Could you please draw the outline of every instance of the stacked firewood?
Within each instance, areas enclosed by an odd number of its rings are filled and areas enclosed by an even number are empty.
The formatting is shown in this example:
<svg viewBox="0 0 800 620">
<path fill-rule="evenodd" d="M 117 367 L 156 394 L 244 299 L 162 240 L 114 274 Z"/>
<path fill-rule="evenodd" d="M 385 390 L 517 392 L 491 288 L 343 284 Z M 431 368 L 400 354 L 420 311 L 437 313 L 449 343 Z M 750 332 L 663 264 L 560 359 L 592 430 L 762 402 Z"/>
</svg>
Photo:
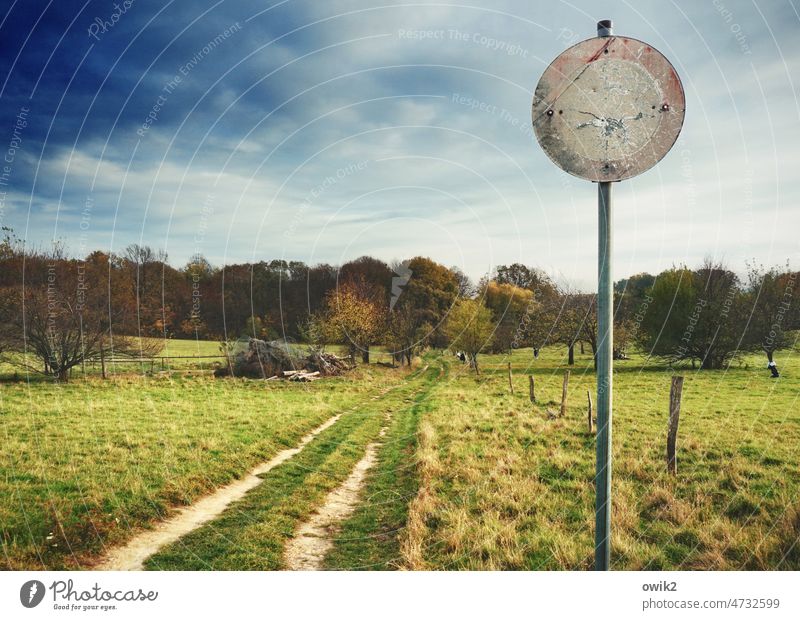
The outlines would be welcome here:
<svg viewBox="0 0 800 620">
<path fill-rule="evenodd" d="M 271 380 L 283 379 L 306 382 L 315 380 L 323 376 L 339 375 L 353 368 L 354 364 L 350 357 L 342 357 L 315 349 L 305 350 L 284 341 L 267 341 L 250 338 L 240 350 L 232 355 L 228 365 L 217 369 L 214 374 L 217 378 L 232 375 L 239 377 L 264 378 Z"/>
</svg>

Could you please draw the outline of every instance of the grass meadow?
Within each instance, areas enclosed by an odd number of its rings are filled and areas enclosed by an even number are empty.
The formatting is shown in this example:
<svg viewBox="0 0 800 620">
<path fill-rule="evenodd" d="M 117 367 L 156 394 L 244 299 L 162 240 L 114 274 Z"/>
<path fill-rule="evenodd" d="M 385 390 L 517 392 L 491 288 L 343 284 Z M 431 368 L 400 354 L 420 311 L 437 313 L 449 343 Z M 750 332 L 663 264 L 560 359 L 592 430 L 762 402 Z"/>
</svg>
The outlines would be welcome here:
<svg viewBox="0 0 800 620">
<path fill-rule="evenodd" d="M 634 359 L 615 363 L 613 453 L 613 569 L 800 569 L 800 358 L 792 351 L 777 360 L 784 374 L 780 380 L 771 380 L 763 358 L 753 355 L 726 371 L 669 370 Z M 484 358 L 484 375 L 478 380 L 461 366 L 435 394 L 424 422 L 418 468 L 424 483 L 412 505 L 404 545 L 406 563 L 413 569 L 590 569 L 593 564 L 594 492 L 594 441 L 587 428 L 587 388 L 594 395 L 596 385 L 590 356 L 580 354 L 571 370 L 567 416 L 551 420 L 545 410 L 559 411 L 565 351 L 549 349 L 535 362 L 528 351 L 513 354 L 515 395 L 510 394 L 505 358 Z M 670 379 L 674 373 L 685 377 L 678 445 L 678 476 L 666 474 L 665 457 Z M 536 377 L 537 405 L 528 402 L 528 373 Z"/>
<path fill-rule="evenodd" d="M 575 366 L 566 367 L 566 350 L 548 347 L 535 361 L 529 350 L 481 358 L 480 378 L 451 355 L 432 350 L 410 370 L 369 364 L 345 376 L 307 384 L 214 378 L 187 368 L 160 373 L 119 372 L 106 381 L 90 375 L 65 384 L 7 379 L 0 384 L 0 523 L 3 564 L 10 569 L 89 568 L 109 545 L 121 543 L 179 507 L 241 476 L 338 412 L 344 415 L 293 458 L 265 474 L 261 484 L 215 519 L 151 557 L 147 569 L 281 569 L 285 543 L 347 476 L 370 442 L 380 441 L 376 464 L 367 474 L 357 508 L 332 535 L 335 543 L 323 562 L 328 569 L 537 570 L 590 569 L 593 561 L 594 493 L 594 436 L 587 430 L 587 389 L 594 395 L 595 379 L 590 356 L 577 354 Z M 724 372 L 646 364 L 641 356 L 614 364 L 613 569 L 800 569 L 800 355 L 787 350 L 776 357 L 783 377 L 771 380 L 762 356 L 747 356 Z M 671 375 L 685 376 L 678 446 L 678 475 L 666 474 L 665 445 Z M 567 416 L 552 419 L 547 411 L 559 411 L 563 373 L 570 369 Z M 537 403 L 529 402 L 528 377 L 535 376 Z M 188 354 L 192 343 L 175 345 L 171 355 Z M 514 395 L 508 386 L 507 361 L 512 362 Z"/>
<path fill-rule="evenodd" d="M 155 376 L 117 375 L 105 381 L 94 377 L 61 385 L 44 381 L 0 383 L 0 426 L 3 435 L 0 450 L 0 516 L 2 555 L 6 569 L 73 569 L 89 564 L 108 545 L 127 540 L 135 531 L 167 515 L 172 507 L 183 505 L 234 479 L 286 447 L 293 447 L 302 436 L 342 409 L 353 406 L 378 389 L 402 381 L 403 373 L 371 366 L 350 376 L 307 384 L 245 380 L 215 380 L 206 374 L 191 376 Z"/>
</svg>

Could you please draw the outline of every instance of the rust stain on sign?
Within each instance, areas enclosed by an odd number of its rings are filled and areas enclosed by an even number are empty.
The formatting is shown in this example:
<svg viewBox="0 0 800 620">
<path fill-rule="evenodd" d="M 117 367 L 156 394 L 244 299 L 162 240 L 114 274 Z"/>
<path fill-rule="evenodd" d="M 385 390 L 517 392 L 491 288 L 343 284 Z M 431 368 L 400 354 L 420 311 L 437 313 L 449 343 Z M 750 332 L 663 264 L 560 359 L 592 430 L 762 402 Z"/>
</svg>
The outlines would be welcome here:
<svg viewBox="0 0 800 620">
<path fill-rule="evenodd" d="M 659 52 L 647 44 L 632 38 L 611 36 L 586 40 L 568 49 L 556 58 L 544 72 L 534 94 L 532 110 L 533 128 L 538 141 L 547 154 L 559 167 L 578 177 L 594 181 L 617 181 L 633 177 L 651 168 L 669 151 L 680 133 L 685 113 L 685 99 L 681 82 L 669 61 Z"/>
</svg>

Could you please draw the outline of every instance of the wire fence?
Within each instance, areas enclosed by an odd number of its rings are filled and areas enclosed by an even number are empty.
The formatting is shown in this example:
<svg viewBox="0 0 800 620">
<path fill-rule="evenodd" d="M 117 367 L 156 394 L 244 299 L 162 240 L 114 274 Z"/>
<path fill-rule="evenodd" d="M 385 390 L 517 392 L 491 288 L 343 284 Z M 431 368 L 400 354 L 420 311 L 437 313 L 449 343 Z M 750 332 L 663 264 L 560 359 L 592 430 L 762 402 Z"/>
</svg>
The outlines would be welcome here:
<svg viewBox="0 0 800 620">
<path fill-rule="evenodd" d="M 84 373 L 87 368 L 96 369 L 109 369 L 113 370 L 116 365 L 131 364 L 140 364 L 143 373 L 147 371 L 149 365 L 149 372 L 162 371 L 190 369 L 199 366 L 201 370 L 205 370 L 212 365 L 202 360 L 216 360 L 223 364 L 227 363 L 225 354 L 218 354 L 214 355 L 182 355 L 142 357 L 135 358 L 125 357 L 103 358 L 87 358 L 84 362 L 83 367 Z M 174 360 L 196 360 L 198 364 L 185 363 L 173 363 Z"/>
</svg>

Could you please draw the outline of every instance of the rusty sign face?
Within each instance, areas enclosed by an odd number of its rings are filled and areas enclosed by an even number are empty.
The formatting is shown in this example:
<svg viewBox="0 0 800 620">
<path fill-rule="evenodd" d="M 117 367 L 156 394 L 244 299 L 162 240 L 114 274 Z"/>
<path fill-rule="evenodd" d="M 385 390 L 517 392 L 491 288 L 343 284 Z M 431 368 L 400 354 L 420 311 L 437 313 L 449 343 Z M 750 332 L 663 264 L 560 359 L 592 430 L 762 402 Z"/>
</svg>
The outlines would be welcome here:
<svg viewBox="0 0 800 620">
<path fill-rule="evenodd" d="M 685 97 L 679 77 L 667 59 L 650 45 L 629 37 L 609 36 L 585 40 L 566 50 L 553 61 L 543 74 L 535 90 L 532 108 L 533 128 L 538 141 L 551 160 L 564 170 L 578 177 L 593 181 L 617 181 L 633 177 L 651 168 L 669 151 L 680 133 L 685 113 Z"/>
</svg>

